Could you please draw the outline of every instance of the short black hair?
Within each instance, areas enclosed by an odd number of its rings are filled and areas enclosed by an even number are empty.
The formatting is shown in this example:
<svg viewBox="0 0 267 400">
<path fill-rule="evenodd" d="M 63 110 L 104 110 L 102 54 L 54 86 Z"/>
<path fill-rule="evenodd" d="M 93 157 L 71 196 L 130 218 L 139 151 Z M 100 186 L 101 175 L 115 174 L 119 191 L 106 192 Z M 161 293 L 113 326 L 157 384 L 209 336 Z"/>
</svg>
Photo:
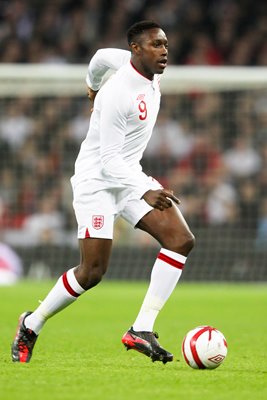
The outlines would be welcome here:
<svg viewBox="0 0 267 400">
<path fill-rule="evenodd" d="M 129 45 L 134 41 L 136 41 L 138 36 L 139 36 L 147 30 L 157 28 L 161 29 L 161 26 L 157 23 L 153 21 L 147 20 L 143 20 L 145 21 L 141 21 L 134 24 L 128 29 L 127 34 L 127 40 Z"/>
</svg>

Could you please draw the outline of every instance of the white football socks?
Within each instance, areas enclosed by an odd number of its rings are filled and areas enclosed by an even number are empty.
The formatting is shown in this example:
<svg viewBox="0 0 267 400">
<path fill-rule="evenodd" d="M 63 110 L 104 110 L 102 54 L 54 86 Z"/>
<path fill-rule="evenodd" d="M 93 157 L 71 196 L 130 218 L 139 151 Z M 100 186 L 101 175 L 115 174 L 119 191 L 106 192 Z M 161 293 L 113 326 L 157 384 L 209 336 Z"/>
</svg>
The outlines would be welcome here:
<svg viewBox="0 0 267 400">
<path fill-rule="evenodd" d="M 178 253 L 162 248 L 159 253 L 152 270 L 150 284 L 144 300 L 136 320 L 133 325 L 133 329 L 136 331 L 148 331 L 152 332 L 153 330 L 154 323 L 159 312 L 166 302 L 173 291 L 181 275 L 184 265 L 186 261 L 186 257 Z"/>
<path fill-rule="evenodd" d="M 178 253 L 162 248 L 159 253 L 152 270 L 150 284 L 139 313 L 133 325 L 134 331 L 153 331 L 153 327 L 158 314 L 166 302 L 173 291 L 181 275 L 184 265 L 186 261 L 186 257 Z M 61 276 L 57 282 L 37 309 L 25 319 L 24 323 L 26 327 L 32 330 L 38 335 L 46 320 L 72 303 L 85 291 L 78 283 L 74 274 L 74 267 Z"/>
<path fill-rule="evenodd" d="M 26 327 L 34 331 L 38 335 L 46 320 L 72 303 L 85 291 L 78 283 L 74 274 L 74 267 L 65 273 L 60 277 L 55 285 L 45 298 L 37 309 L 33 313 L 26 317 L 24 323 Z"/>
</svg>

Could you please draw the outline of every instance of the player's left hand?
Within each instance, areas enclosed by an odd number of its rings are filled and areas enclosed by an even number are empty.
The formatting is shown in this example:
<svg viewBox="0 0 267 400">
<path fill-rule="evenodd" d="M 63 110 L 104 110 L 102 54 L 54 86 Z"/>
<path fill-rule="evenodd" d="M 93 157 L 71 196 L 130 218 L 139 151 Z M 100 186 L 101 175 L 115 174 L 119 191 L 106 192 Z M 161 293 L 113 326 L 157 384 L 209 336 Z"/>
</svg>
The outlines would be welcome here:
<svg viewBox="0 0 267 400">
<path fill-rule="evenodd" d="M 172 207 L 172 202 L 173 200 L 176 204 L 180 204 L 180 200 L 175 196 L 174 197 L 173 191 L 165 189 L 159 189 L 157 190 L 150 190 L 145 193 L 142 198 L 150 205 L 154 208 L 158 209 L 161 211 L 168 208 Z"/>
</svg>

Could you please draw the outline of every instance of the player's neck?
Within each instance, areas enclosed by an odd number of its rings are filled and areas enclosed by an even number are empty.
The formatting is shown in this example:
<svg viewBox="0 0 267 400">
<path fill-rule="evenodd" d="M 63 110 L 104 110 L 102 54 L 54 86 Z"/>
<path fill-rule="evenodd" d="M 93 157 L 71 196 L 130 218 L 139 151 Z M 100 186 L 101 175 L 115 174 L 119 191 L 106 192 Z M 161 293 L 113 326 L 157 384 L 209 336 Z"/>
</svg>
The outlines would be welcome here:
<svg viewBox="0 0 267 400">
<path fill-rule="evenodd" d="M 135 71 L 141 75 L 145 78 L 151 81 L 153 80 L 154 76 L 154 74 L 145 70 L 142 65 L 134 60 L 131 60 L 131 64 Z"/>
</svg>

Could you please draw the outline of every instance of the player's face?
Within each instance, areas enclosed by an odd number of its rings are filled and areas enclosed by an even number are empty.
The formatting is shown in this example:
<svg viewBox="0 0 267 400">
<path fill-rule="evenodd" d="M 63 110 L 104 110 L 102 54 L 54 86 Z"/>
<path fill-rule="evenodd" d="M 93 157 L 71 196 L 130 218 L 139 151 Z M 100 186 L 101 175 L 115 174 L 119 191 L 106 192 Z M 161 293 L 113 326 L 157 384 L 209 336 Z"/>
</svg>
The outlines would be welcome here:
<svg viewBox="0 0 267 400">
<path fill-rule="evenodd" d="M 134 59 L 136 59 L 138 65 L 136 65 L 137 69 L 139 67 L 141 73 L 149 79 L 152 79 L 154 74 L 162 74 L 167 65 L 168 47 L 168 43 L 167 38 L 163 30 L 157 28 L 153 28 L 144 32 L 141 36 L 134 50 Z"/>
</svg>

